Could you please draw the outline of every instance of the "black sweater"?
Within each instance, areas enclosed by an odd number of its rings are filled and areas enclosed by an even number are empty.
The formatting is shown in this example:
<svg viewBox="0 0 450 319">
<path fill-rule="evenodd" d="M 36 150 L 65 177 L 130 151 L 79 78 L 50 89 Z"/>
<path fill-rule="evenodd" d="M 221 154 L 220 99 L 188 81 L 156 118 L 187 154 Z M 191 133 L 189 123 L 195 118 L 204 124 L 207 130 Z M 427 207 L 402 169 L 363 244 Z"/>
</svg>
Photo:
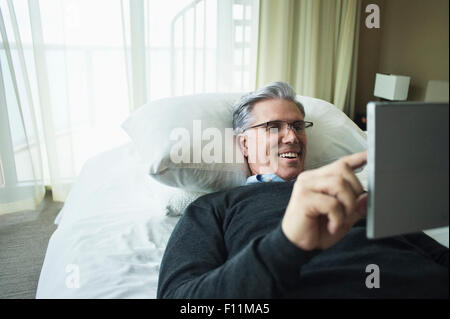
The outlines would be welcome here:
<svg viewBox="0 0 450 319">
<path fill-rule="evenodd" d="M 228 191 L 211 194 L 201 197 L 187 208 L 175 228 L 167 245 L 161 265 L 157 298 L 391 298 L 448 298 L 449 292 L 448 260 L 449 250 L 423 233 L 418 233 L 377 240 L 368 240 L 366 236 L 365 219 L 360 220 L 343 239 L 327 250 L 308 252 L 301 250 L 287 239 L 281 229 L 281 221 L 292 191 L 293 182 L 262 183 L 239 187 Z M 377 265 L 379 270 L 379 288 L 367 288 L 366 279 L 373 283 L 374 270 L 365 268 L 372 264 Z"/>
</svg>

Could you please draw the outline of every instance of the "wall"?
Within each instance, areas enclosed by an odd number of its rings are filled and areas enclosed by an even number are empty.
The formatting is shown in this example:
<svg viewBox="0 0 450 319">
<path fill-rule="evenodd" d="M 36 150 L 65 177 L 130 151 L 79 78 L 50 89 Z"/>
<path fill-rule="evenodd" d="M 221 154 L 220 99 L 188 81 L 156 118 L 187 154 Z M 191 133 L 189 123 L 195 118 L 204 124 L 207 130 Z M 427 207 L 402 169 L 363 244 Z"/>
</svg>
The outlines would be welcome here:
<svg viewBox="0 0 450 319">
<path fill-rule="evenodd" d="M 360 113 L 365 114 L 366 105 L 370 100 L 374 100 L 373 94 L 375 75 L 378 71 L 381 40 L 381 35 L 384 25 L 384 0 L 363 0 L 361 7 L 360 29 L 359 38 L 358 58 L 357 81 L 355 99 L 355 113 Z M 380 29 L 375 28 L 369 29 L 365 26 L 365 20 L 368 14 L 365 11 L 366 6 L 371 3 L 376 4 L 380 7 Z"/>
<path fill-rule="evenodd" d="M 362 0 L 362 6 L 360 36 L 359 40 L 358 65 L 356 96 L 356 113 L 365 113 L 366 104 L 371 100 L 376 100 L 373 93 L 375 73 L 407 75 L 411 77 L 408 99 L 410 101 L 423 101 L 428 80 L 449 80 L 449 0 Z M 371 3 L 379 4 L 380 10 L 380 29 L 369 29 L 365 27 L 366 6 Z"/>
</svg>

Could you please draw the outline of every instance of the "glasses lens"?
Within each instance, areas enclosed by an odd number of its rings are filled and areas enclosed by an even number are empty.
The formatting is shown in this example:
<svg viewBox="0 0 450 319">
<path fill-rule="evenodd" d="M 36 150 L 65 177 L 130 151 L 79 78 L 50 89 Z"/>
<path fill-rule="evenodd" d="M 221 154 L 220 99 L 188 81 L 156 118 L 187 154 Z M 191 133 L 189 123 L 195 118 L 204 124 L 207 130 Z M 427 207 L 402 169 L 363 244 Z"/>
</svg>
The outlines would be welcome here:
<svg viewBox="0 0 450 319">
<path fill-rule="evenodd" d="M 302 121 L 297 121 L 292 124 L 293 129 L 297 132 L 302 132 L 305 128 L 305 123 Z"/>
<path fill-rule="evenodd" d="M 267 132 L 278 133 L 284 132 L 288 126 L 293 129 L 294 133 L 300 133 L 304 132 L 304 131 L 307 126 L 305 122 L 303 121 L 296 121 L 291 124 L 288 123 L 284 121 L 270 121 L 272 122 L 268 122 L 265 126 Z M 309 124 L 308 127 L 310 126 Z"/>
<path fill-rule="evenodd" d="M 278 130 L 279 133 L 284 127 L 285 129 L 285 123 L 284 123 L 280 121 L 272 121 L 267 123 L 266 130 Z"/>
</svg>

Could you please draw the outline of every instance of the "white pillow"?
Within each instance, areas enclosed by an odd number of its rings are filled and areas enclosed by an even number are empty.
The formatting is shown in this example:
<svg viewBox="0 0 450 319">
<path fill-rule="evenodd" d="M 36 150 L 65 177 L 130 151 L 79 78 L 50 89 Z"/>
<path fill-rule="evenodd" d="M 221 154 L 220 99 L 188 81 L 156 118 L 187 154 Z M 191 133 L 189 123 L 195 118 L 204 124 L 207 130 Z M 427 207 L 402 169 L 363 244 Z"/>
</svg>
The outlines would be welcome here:
<svg viewBox="0 0 450 319">
<path fill-rule="evenodd" d="M 365 133 L 344 113 L 332 104 L 323 100 L 298 95 L 297 100 L 302 103 L 305 109 L 305 120 L 314 122 L 313 128 L 306 130 L 307 138 L 307 153 L 305 161 L 305 170 L 314 169 L 330 163 L 338 159 L 343 156 L 363 151 L 367 149 L 367 145 Z"/>
<path fill-rule="evenodd" d="M 235 154 L 233 163 L 192 163 L 192 158 L 195 150 L 192 141 L 194 130 L 193 120 L 201 120 L 201 129 L 216 128 L 225 136 L 225 129 L 232 130 L 232 105 L 242 95 L 234 93 L 223 94 L 203 94 L 169 98 L 158 100 L 143 106 L 129 116 L 122 126 L 131 138 L 133 143 L 144 161 L 148 163 L 150 176 L 162 183 L 174 187 L 180 187 L 189 192 L 208 193 L 243 185 L 250 172 L 242 154 L 236 143 L 229 145 L 224 144 L 222 154 Z M 328 102 L 310 97 L 298 96 L 298 100 L 304 105 L 306 115 L 305 119 L 314 122 L 314 126 L 307 130 L 308 143 L 305 164 L 305 169 L 316 168 L 330 163 L 344 155 L 358 152 L 366 149 L 365 135 L 354 122 L 349 119 L 344 113 Z M 174 163 L 171 159 L 171 149 L 180 144 L 179 140 L 170 138 L 176 128 L 184 128 L 190 135 L 191 139 L 187 146 L 191 156 L 191 163 Z M 202 149 L 211 141 L 207 140 L 202 142 Z"/>
<path fill-rule="evenodd" d="M 242 94 L 201 94 L 195 95 L 162 99 L 143 106 L 136 111 L 124 122 L 122 126 L 131 138 L 143 159 L 149 164 L 149 172 L 152 177 L 164 184 L 196 192 L 212 192 L 243 184 L 249 174 L 248 167 L 241 152 L 235 142 L 231 145 L 223 144 L 222 154 L 235 154 L 235 160 L 231 163 L 193 163 L 194 151 L 198 150 L 193 143 L 194 128 L 193 124 L 194 120 L 201 120 L 201 131 L 210 128 L 217 128 L 224 137 L 226 128 L 232 129 L 232 108 L 234 101 Z M 189 152 L 191 156 L 191 163 L 173 163 L 170 157 L 171 150 L 180 142 L 176 139 L 171 140 L 171 136 L 180 128 L 184 128 L 190 135 Z M 202 148 L 207 145 L 210 141 L 206 140 L 202 142 Z"/>
</svg>

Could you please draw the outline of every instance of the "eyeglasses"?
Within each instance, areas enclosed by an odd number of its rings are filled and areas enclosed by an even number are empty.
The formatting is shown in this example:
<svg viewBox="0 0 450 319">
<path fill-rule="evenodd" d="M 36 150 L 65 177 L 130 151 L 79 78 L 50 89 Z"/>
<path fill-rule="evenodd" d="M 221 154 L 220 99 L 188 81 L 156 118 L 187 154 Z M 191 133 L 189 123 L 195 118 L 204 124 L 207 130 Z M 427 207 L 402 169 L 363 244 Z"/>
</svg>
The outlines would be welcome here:
<svg viewBox="0 0 450 319">
<path fill-rule="evenodd" d="M 295 134 L 303 133 L 305 129 L 313 126 L 313 122 L 305 121 L 295 121 L 291 123 L 286 122 L 288 121 L 277 120 L 275 121 L 271 121 L 256 125 L 249 127 L 248 128 L 244 130 L 244 132 L 249 129 L 262 127 L 260 128 L 265 128 L 266 132 L 271 132 L 272 129 L 277 130 L 276 132 L 280 133 L 280 132 L 285 130 L 287 128 L 291 128 Z"/>
</svg>

